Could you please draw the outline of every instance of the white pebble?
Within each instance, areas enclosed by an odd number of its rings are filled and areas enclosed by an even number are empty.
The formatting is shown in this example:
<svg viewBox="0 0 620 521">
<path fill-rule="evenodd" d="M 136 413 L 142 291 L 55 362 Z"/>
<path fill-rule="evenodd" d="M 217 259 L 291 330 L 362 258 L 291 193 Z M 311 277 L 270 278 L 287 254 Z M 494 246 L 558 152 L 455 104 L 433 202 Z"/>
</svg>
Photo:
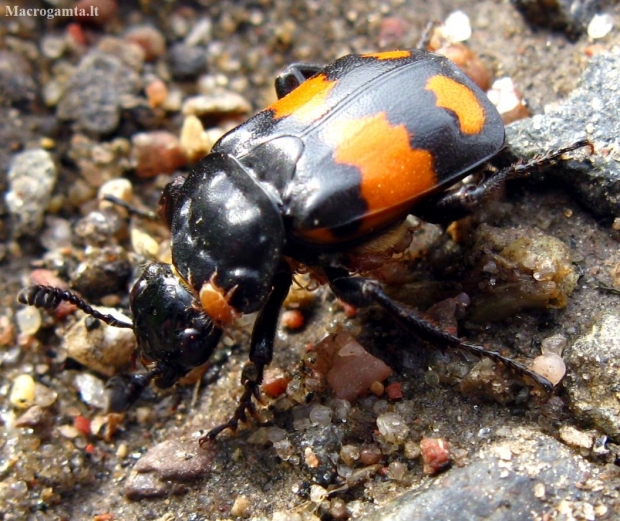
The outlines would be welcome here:
<svg viewBox="0 0 620 521">
<path fill-rule="evenodd" d="M 472 32 L 470 21 L 468 16 L 463 11 L 457 10 L 448 15 L 443 25 L 442 30 L 443 36 L 448 40 L 454 43 L 468 40 L 471 36 Z"/>
<path fill-rule="evenodd" d="M 592 39 L 599 39 L 605 37 L 613 28 L 613 19 L 611 15 L 607 14 L 598 14 L 593 17 L 588 26 L 587 31 L 588 37 Z"/>
<path fill-rule="evenodd" d="M 32 306 L 28 306 L 19 310 L 15 314 L 15 318 L 20 332 L 27 335 L 33 335 L 41 328 L 42 319 L 40 311 L 36 308 Z"/>
<path fill-rule="evenodd" d="M 309 416 L 310 421 L 314 424 L 325 426 L 330 424 L 331 422 L 333 411 L 328 407 L 320 405 L 315 405 L 311 410 Z"/>
<path fill-rule="evenodd" d="M 105 388 L 105 384 L 102 380 L 91 374 L 87 373 L 78 373 L 75 377 L 74 382 L 81 398 L 87 405 L 101 409 L 105 409 L 107 404 Z"/>
<path fill-rule="evenodd" d="M 406 440 L 409 433 L 409 429 L 403 419 L 399 414 L 391 412 L 387 412 L 378 416 L 376 421 L 378 429 L 388 443 L 400 443 Z"/>
<path fill-rule="evenodd" d="M 320 504 L 323 500 L 327 498 L 327 490 L 319 485 L 312 485 L 310 491 L 310 501 L 316 504 Z"/>
</svg>

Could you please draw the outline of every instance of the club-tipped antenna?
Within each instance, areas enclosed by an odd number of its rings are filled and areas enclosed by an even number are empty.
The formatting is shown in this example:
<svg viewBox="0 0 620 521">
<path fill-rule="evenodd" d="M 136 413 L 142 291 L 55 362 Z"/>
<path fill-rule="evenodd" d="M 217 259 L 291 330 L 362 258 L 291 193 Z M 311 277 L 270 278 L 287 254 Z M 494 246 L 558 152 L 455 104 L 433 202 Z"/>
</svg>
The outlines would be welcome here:
<svg viewBox="0 0 620 521">
<path fill-rule="evenodd" d="M 102 321 L 108 325 L 121 328 L 133 329 L 133 324 L 118 318 L 110 314 L 104 314 L 98 311 L 88 304 L 80 297 L 74 293 L 60 288 L 42 285 L 33 285 L 24 289 L 18 294 L 17 299 L 20 303 L 33 306 L 42 309 L 53 310 L 62 302 L 69 302 L 87 314 Z"/>
</svg>

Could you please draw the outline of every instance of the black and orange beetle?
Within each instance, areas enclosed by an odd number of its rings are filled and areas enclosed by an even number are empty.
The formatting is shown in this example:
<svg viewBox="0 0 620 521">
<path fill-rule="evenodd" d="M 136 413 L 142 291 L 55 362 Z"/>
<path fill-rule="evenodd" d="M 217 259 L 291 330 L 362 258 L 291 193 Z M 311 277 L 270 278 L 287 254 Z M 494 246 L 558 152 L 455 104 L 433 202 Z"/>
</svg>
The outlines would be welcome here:
<svg viewBox="0 0 620 521">
<path fill-rule="evenodd" d="M 493 157 L 504 147 L 505 133 L 500 116 L 485 94 L 448 59 L 425 51 L 410 50 L 346 56 L 325 67 L 292 65 L 276 81 L 277 101 L 223 137 L 186 177 L 176 179 L 165 188 L 161 202 L 162 216 L 171 229 L 172 264 L 150 263 L 132 288 L 130 298 L 133 325 L 100 314 L 72 293 L 36 285 L 21 292 L 19 302 L 53 309 L 60 300 L 70 300 L 89 313 L 115 326 L 132 328 L 137 338 L 138 354 L 150 371 L 116 380 L 112 409 L 127 408 L 151 380 L 161 388 L 169 387 L 190 370 L 205 363 L 216 348 L 224 327 L 239 315 L 258 311 L 243 379 L 245 391 L 231 420 L 209 432 L 205 439 L 211 439 L 227 428 L 234 428 L 253 408 L 252 396 L 258 397 L 264 369 L 270 363 L 280 308 L 292 282 L 292 274 L 301 264 L 327 284 L 339 298 L 358 308 L 377 303 L 419 337 L 442 348 L 456 347 L 499 362 L 549 390 L 552 384 L 515 361 L 477 345 L 464 342 L 390 299 L 377 281 L 353 273 L 353 258 L 371 244 L 391 248 L 390 240 L 372 242 L 380 235 L 388 236 L 410 213 L 432 222 L 447 223 L 464 216 L 508 178 L 518 177 L 560 158 L 563 153 L 589 144 L 584 140 L 536 159 L 500 170 L 477 186 L 467 185 L 452 191 L 447 190 Z"/>
</svg>

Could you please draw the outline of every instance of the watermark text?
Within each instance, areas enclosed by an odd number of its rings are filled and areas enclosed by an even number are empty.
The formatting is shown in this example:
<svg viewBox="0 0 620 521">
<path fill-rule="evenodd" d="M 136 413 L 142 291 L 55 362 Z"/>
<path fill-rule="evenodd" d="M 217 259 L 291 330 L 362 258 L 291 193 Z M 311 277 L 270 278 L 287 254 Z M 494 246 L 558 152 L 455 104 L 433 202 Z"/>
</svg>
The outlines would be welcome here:
<svg viewBox="0 0 620 521">
<path fill-rule="evenodd" d="M 18 17 L 44 17 L 51 19 L 58 17 L 77 17 L 81 18 L 90 17 L 99 17 L 99 6 L 89 6 L 89 8 L 81 8 L 77 7 L 69 8 L 24 8 L 17 6 L 5 6 L 5 16 Z"/>
</svg>

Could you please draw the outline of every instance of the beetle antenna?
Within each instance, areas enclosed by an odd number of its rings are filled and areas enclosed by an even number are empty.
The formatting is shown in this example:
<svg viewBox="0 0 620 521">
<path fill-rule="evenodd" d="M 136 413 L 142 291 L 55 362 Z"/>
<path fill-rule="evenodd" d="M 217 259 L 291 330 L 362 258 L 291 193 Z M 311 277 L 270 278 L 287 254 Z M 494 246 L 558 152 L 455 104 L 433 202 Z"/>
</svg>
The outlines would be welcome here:
<svg viewBox="0 0 620 521">
<path fill-rule="evenodd" d="M 141 209 L 135 206 L 130 204 L 123 200 L 113 195 L 108 194 L 103 196 L 103 200 L 111 203 L 117 206 L 124 208 L 130 215 L 134 215 L 140 217 L 150 220 L 155 221 L 159 220 L 160 218 L 156 212 Z"/>
<path fill-rule="evenodd" d="M 98 311 L 88 304 L 80 297 L 74 293 L 60 288 L 42 285 L 34 285 L 21 290 L 17 297 L 18 302 L 38 308 L 50 310 L 54 309 L 63 301 L 69 302 L 87 314 L 102 321 L 108 325 L 116 327 L 133 329 L 133 324 L 117 318 L 110 314 L 104 314 Z"/>
</svg>

